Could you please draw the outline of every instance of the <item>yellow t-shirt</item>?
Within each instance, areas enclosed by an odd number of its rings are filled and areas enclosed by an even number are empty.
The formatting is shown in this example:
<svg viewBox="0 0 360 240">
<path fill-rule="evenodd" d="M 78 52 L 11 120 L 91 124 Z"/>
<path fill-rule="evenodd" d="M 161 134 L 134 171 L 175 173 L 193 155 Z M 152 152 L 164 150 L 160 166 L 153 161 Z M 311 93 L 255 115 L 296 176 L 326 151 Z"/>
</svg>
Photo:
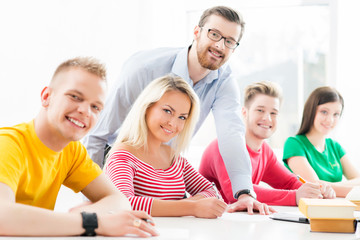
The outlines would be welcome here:
<svg viewBox="0 0 360 240">
<path fill-rule="evenodd" d="M 79 142 L 71 142 L 60 152 L 55 152 L 43 144 L 36 134 L 34 127 L 34 121 L 27 123 L 23 123 L 12 127 L 0 128 L 0 181 L 6 184 L 14 191 L 17 203 L 21 203 L 53 210 L 55 205 L 56 199 L 62 183 L 76 192 L 80 191 L 103 172 L 98 165 L 91 160 L 84 146 Z"/>
</svg>

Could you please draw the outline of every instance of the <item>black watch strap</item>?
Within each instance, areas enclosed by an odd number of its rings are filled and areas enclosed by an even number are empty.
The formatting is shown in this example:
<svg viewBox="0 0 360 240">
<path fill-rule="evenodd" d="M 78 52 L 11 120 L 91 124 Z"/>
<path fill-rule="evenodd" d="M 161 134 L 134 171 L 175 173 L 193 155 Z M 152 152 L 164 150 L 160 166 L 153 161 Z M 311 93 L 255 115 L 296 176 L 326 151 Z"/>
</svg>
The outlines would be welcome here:
<svg viewBox="0 0 360 240">
<path fill-rule="evenodd" d="M 237 199 L 241 196 L 239 195 L 245 194 L 249 194 L 250 192 L 250 190 L 248 189 L 244 189 L 239 191 L 235 194 L 235 199 Z"/>
<path fill-rule="evenodd" d="M 247 194 L 255 199 L 256 199 L 256 193 L 253 191 L 249 189 L 244 189 L 239 191 L 235 194 L 234 198 L 235 196 L 235 199 L 237 199 L 243 194 Z"/>
<path fill-rule="evenodd" d="M 85 234 L 84 232 L 81 236 L 95 236 L 96 234 L 95 229 L 98 228 L 98 222 L 96 213 L 93 213 L 81 212 L 83 223 L 83 225 L 82 225 L 85 230 Z"/>
</svg>

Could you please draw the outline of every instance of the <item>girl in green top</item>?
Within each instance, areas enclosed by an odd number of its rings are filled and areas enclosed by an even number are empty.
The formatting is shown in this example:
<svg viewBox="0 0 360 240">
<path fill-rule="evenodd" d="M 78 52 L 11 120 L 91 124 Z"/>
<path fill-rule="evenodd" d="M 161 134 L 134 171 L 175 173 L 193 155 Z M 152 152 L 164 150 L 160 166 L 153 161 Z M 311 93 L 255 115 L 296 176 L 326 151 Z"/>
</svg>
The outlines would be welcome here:
<svg viewBox="0 0 360 240">
<path fill-rule="evenodd" d="M 310 182 L 330 184 L 336 192 L 337 197 L 345 197 L 352 187 L 360 185 L 360 173 L 351 162 L 340 144 L 333 140 L 326 137 L 336 126 L 342 113 L 344 102 L 342 97 L 336 89 L 329 87 L 320 87 L 313 91 L 307 100 L 304 107 L 302 120 L 300 128 L 296 136 L 288 138 L 284 146 L 283 160 L 286 166 L 292 171 Z"/>
</svg>

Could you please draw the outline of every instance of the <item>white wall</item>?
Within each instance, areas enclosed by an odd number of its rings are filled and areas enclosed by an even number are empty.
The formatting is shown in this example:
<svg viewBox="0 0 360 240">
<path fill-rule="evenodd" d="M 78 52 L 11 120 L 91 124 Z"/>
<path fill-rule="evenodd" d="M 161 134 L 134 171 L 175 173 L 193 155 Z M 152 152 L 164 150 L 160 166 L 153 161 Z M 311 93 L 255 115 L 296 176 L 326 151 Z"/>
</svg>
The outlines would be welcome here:
<svg viewBox="0 0 360 240">
<path fill-rule="evenodd" d="M 189 18 L 190 13 L 203 10 L 211 6 L 222 4 L 239 6 L 239 1 L 207 1 L 135 0 L 129 1 L 107 0 L 15 0 L 11 1 L 0 1 L 0 106 L 1 110 L 0 119 L 0 126 L 11 125 L 19 122 L 31 120 L 39 109 L 41 89 L 49 82 L 53 72 L 59 63 L 71 57 L 89 55 L 95 56 L 107 64 L 110 85 L 116 78 L 124 61 L 134 52 L 142 49 L 166 46 L 184 46 L 191 43 L 191 33 L 198 19 L 198 15 Z M 334 9 L 333 21 L 335 30 L 335 40 L 332 45 L 337 52 L 331 61 L 335 70 L 335 77 L 331 76 L 345 99 L 345 110 L 341 125 L 337 132 L 338 138 L 342 144 L 360 164 L 359 154 L 356 152 L 358 145 L 356 138 L 360 132 L 357 127 L 357 120 L 360 114 L 355 105 L 359 102 L 357 90 L 360 79 L 358 59 L 360 55 L 360 35 L 358 30 L 360 1 L 356 0 L 329 0 Z M 240 4 L 252 3 L 256 1 L 244 1 Z M 212 131 L 209 140 L 215 137 Z M 204 127 L 203 134 L 208 133 Z M 302 1 L 291 1 L 294 3 Z"/>
<path fill-rule="evenodd" d="M 0 108 L 2 109 L 0 117 L 0 126 L 8 125 L 32 119 L 39 108 L 41 90 L 49 81 L 55 69 L 62 61 L 77 56 L 93 56 L 100 59 L 107 65 L 109 82 L 114 81 L 125 59 L 135 52 L 143 49 L 164 46 L 183 46 L 189 44 L 187 40 L 187 26 L 185 6 L 184 2 L 135 0 L 129 1 L 105 0 L 35 0 L 31 1 L 23 0 L 15 0 L 13 1 L 0 1 Z"/>
<path fill-rule="evenodd" d="M 337 3 L 337 16 L 338 20 L 337 31 L 337 57 L 336 61 L 337 65 L 337 87 L 342 94 L 345 102 L 344 114 L 342 118 L 340 127 L 337 132 L 339 141 L 348 153 L 351 159 L 356 162 L 357 168 L 360 168 L 360 155 L 359 153 L 360 143 L 359 139 L 360 131 L 359 125 L 360 121 L 360 113 L 359 106 L 360 100 L 359 96 L 360 84 L 360 32 L 358 26 L 360 22 L 360 17 L 359 13 L 360 9 L 360 1 L 354 0 L 339 0 Z"/>
</svg>

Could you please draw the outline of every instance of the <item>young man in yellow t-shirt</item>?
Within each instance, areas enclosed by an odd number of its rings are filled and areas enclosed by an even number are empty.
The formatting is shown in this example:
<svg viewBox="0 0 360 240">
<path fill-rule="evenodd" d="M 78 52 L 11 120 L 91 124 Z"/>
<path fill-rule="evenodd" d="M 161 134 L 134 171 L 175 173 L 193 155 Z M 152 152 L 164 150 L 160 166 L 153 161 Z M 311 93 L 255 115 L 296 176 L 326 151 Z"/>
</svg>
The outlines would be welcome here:
<svg viewBox="0 0 360 240">
<path fill-rule="evenodd" d="M 152 219 L 146 213 L 131 211 L 131 207 L 126 197 L 117 190 L 106 178 L 99 167 L 91 160 L 82 144 L 78 141 L 94 126 L 103 107 L 106 87 L 106 72 L 104 66 L 92 58 L 75 58 L 62 63 L 55 72 L 49 86 L 44 88 L 41 93 L 41 108 L 34 120 L 11 127 L 0 128 L 0 235 L 21 236 L 47 236 L 94 235 L 121 236 L 127 234 L 134 234 L 142 236 L 156 235 L 155 228 L 141 219 Z M 92 203 L 74 208 L 68 213 L 53 212 L 58 192 L 62 183 L 77 192 L 81 191 Z"/>
</svg>

